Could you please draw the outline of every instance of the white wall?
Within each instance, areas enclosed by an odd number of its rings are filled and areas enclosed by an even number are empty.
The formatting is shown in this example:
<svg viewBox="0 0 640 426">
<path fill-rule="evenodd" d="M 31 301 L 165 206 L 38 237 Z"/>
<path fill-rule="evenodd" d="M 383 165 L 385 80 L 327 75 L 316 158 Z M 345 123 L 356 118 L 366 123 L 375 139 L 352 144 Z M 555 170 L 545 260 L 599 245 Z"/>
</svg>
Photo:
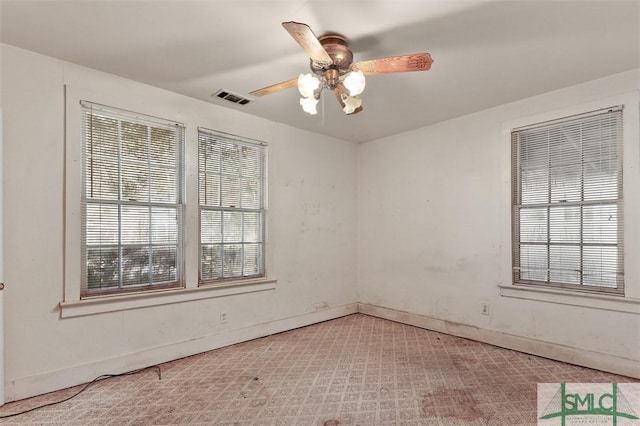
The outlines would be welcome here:
<svg viewBox="0 0 640 426">
<path fill-rule="evenodd" d="M 5 388 L 8 401 L 91 380 L 100 374 L 125 371 L 185 355 L 351 313 L 356 311 L 356 181 L 357 145 L 305 132 L 238 112 L 8 46 L 2 44 L 2 107 L 4 114 L 4 247 L 6 327 Z M 65 238 L 76 238 L 77 230 L 65 230 L 65 84 L 69 98 L 81 94 L 89 100 L 182 122 L 187 126 L 187 242 L 187 262 L 197 262 L 197 162 L 194 156 L 198 125 L 268 142 L 268 277 L 277 280 L 275 289 L 224 296 L 230 290 L 208 292 L 199 300 L 67 318 L 61 318 L 59 305 L 65 294 L 65 277 L 71 275 L 64 268 L 74 264 L 75 259 L 65 259 Z M 189 264 L 187 286 L 196 286 L 197 265 Z M 68 129 L 67 149 L 74 149 L 71 141 L 77 129 Z M 225 310 L 229 323 L 220 325 L 219 316 Z M 67 185 L 81 184 L 71 179 Z"/>
<path fill-rule="evenodd" d="M 365 312 L 551 357 L 633 376 L 640 377 L 640 191 L 638 120 L 640 73 L 636 70 L 484 111 L 361 145 L 359 149 L 358 201 L 358 276 L 360 309 Z M 510 127 L 516 123 L 523 125 L 611 106 L 625 102 L 625 240 L 626 298 L 622 301 L 615 297 L 565 296 L 556 292 L 519 292 L 511 289 L 510 196 Z M 490 303 L 490 315 L 480 315 L 482 302 Z"/>
<path fill-rule="evenodd" d="M 8 46 L 2 45 L 1 79 L 4 149 L 3 169 L 4 187 L 5 349 L 5 388 L 8 401 L 87 381 L 100 374 L 120 372 L 346 314 L 356 310 L 569 361 L 640 377 L 640 303 L 640 243 L 640 186 L 638 134 L 638 71 L 625 73 L 358 146 L 298 130 L 210 104 Z M 197 125 L 269 142 L 268 275 L 278 280 L 275 289 L 237 294 L 211 291 L 201 299 L 62 319 L 59 305 L 72 283 L 64 282 L 74 261 L 65 255 L 65 246 L 78 230 L 65 229 L 65 175 L 65 150 L 73 149 L 70 134 L 65 140 L 65 83 L 68 99 L 78 97 L 183 122 L 187 125 L 187 152 L 194 152 Z M 626 304 L 604 298 L 568 298 L 553 294 L 515 295 L 498 286 L 510 284 L 509 125 L 524 120 L 541 118 L 621 99 L 635 99 L 624 131 L 636 136 L 625 153 L 627 289 Z M 195 157 L 187 156 L 188 208 L 187 240 L 188 286 L 195 286 L 193 258 L 197 255 L 197 211 L 189 201 L 195 197 Z M 491 316 L 480 315 L 480 302 L 490 303 Z M 218 324 L 222 310 L 230 316 L 228 324 Z M 66 189 L 74 187 L 74 179 L 68 179 Z"/>
</svg>

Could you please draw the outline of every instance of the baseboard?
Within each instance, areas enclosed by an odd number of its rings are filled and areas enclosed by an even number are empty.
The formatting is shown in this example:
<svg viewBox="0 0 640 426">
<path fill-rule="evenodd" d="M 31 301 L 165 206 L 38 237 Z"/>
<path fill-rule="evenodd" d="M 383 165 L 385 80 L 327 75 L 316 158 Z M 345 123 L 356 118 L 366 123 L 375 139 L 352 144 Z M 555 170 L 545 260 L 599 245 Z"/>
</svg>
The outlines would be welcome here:
<svg viewBox="0 0 640 426">
<path fill-rule="evenodd" d="M 361 313 L 405 324 L 482 342 L 501 347 L 568 363 L 621 375 L 633 378 L 640 379 L 640 361 L 603 353 L 538 340 L 529 338 L 447 321 L 430 317 L 363 303 L 358 303 L 358 311 Z"/>
<path fill-rule="evenodd" d="M 88 382 L 103 374 L 116 374 L 162 363 L 238 343 L 274 334 L 356 313 L 358 308 L 356 303 L 349 304 L 254 325 L 247 327 L 204 336 L 149 349 L 143 351 L 54 371 L 32 376 L 17 379 L 9 382 L 5 393 L 5 402 L 10 402 Z"/>
</svg>

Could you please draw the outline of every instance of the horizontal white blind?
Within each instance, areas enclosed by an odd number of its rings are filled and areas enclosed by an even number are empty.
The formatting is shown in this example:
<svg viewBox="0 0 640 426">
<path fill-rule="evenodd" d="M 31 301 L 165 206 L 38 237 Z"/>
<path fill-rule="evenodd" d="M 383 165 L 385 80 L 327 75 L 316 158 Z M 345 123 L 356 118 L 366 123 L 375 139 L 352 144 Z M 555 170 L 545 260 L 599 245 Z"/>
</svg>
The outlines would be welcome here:
<svg viewBox="0 0 640 426">
<path fill-rule="evenodd" d="M 211 282 L 221 280 L 265 276 L 264 229 L 265 213 L 264 209 L 265 175 L 265 148 L 263 144 L 204 129 L 199 129 L 199 194 L 200 216 L 200 282 Z"/>
<path fill-rule="evenodd" d="M 177 285 L 181 278 L 182 241 L 183 153 L 184 127 L 176 123 L 89 103 L 82 102 L 82 135 L 83 143 L 82 254 L 84 269 L 82 287 L 83 296 Z"/>
<path fill-rule="evenodd" d="M 616 293 L 623 293 L 622 137 L 622 108 L 614 108 L 586 115 L 534 126 L 512 132 L 513 232 L 513 277 L 515 283 L 537 284 Z"/>
</svg>

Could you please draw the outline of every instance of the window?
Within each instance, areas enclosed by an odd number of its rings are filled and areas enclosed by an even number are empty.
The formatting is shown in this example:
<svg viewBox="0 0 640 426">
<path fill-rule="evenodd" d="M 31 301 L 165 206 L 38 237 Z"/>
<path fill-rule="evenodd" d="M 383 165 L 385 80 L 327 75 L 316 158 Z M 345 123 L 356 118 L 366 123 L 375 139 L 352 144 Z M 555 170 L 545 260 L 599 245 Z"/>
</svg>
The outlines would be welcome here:
<svg viewBox="0 0 640 426">
<path fill-rule="evenodd" d="M 217 282 L 223 280 L 265 276 L 264 232 L 265 214 L 265 144 L 205 129 L 199 129 L 199 200 L 200 222 L 200 283 Z"/>
<path fill-rule="evenodd" d="M 82 271 L 81 296 L 89 296 L 179 286 L 182 279 L 183 151 L 184 127 L 176 123 L 82 101 L 83 178 L 82 203 Z"/>
<path fill-rule="evenodd" d="M 527 284 L 611 293 L 623 294 L 622 128 L 622 108 L 618 107 L 547 123 L 525 127 L 512 132 L 513 280 L 515 284 Z"/>
</svg>

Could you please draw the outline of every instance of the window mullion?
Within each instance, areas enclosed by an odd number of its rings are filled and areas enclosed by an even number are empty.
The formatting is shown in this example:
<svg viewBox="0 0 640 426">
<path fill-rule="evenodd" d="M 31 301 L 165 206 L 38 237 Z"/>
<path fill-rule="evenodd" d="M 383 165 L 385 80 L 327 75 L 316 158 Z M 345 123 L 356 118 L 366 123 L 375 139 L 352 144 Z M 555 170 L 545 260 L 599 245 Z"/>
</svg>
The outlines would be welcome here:
<svg viewBox="0 0 640 426">
<path fill-rule="evenodd" d="M 244 260 L 245 258 L 244 253 L 245 249 L 244 232 L 244 225 L 245 216 L 244 211 L 243 196 L 244 170 L 242 166 L 243 152 L 242 148 L 238 147 L 238 152 L 240 165 L 238 175 L 239 183 L 238 200 L 238 204 L 240 208 L 241 221 L 240 234 L 240 276 L 244 276 Z"/>
<path fill-rule="evenodd" d="M 220 250 L 221 268 L 220 275 L 223 279 L 225 276 L 225 257 L 224 253 L 225 243 L 225 229 L 224 225 L 225 219 L 225 211 L 221 211 L 220 218 L 221 218 L 221 222 L 220 226 L 221 228 L 221 232 L 220 236 L 221 238 L 220 246 Z"/>
<path fill-rule="evenodd" d="M 580 242 L 579 251 L 579 284 L 584 286 L 584 205 L 585 204 L 581 204 L 579 208 L 580 216 L 580 223 L 579 238 Z M 580 198 L 581 202 L 584 203 L 585 199 L 584 189 L 585 183 L 584 168 L 585 170 L 584 149 L 584 142 L 583 138 L 584 126 L 581 122 L 580 129 L 580 156 L 581 160 L 580 175 Z"/>
<path fill-rule="evenodd" d="M 122 122 L 118 120 L 117 131 L 117 163 L 118 201 L 120 202 L 123 200 L 122 193 Z M 118 202 L 118 270 L 119 274 L 118 281 L 118 288 L 123 289 L 123 260 L 122 233 L 122 205 Z"/>
<path fill-rule="evenodd" d="M 245 215 L 243 211 L 241 214 L 241 235 L 240 239 L 241 243 L 241 248 L 240 252 L 241 258 L 241 271 L 240 273 L 243 277 L 245 269 L 244 267 L 245 257 L 245 249 L 246 245 L 245 244 L 244 233 L 245 225 L 244 220 L 245 222 Z M 242 206 L 242 201 L 240 203 Z"/>
<path fill-rule="evenodd" d="M 551 256 L 550 252 L 551 244 L 551 238 L 550 234 L 551 224 L 551 205 L 552 199 L 551 195 L 552 191 L 552 162 L 551 143 L 549 131 L 546 132 L 547 139 L 546 143 L 547 147 L 547 169 L 548 177 L 547 198 L 548 206 L 546 210 L 547 212 L 546 218 L 547 220 L 546 228 L 547 236 L 547 245 L 546 247 L 547 263 L 546 282 L 551 283 Z"/>
<path fill-rule="evenodd" d="M 203 167 L 202 171 L 203 175 L 204 185 L 204 199 L 200 202 L 204 201 L 204 205 L 209 205 L 208 198 L 208 189 L 209 171 L 207 162 L 208 158 L 208 144 L 199 142 L 199 145 L 203 150 L 204 163 L 202 167 Z M 200 169 L 199 172 L 200 174 Z"/>
<path fill-rule="evenodd" d="M 148 230 L 148 247 L 149 251 L 148 256 L 148 263 L 149 267 L 148 274 L 148 283 L 153 285 L 153 239 L 152 237 L 153 219 L 151 203 L 152 199 L 151 183 L 153 177 L 151 171 L 151 127 L 147 125 L 147 144 L 146 142 L 147 150 L 147 195 L 147 199 L 148 219 L 149 223 Z"/>
<path fill-rule="evenodd" d="M 90 171 L 91 193 L 90 198 L 94 198 L 94 156 L 93 158 L 94 152 L 94 143 L 93 139 L 94 135 L 93 128 L 93 108 L 91 108 L 89 114 L 88 118 L 89 122 L 89 141 L 90 153 L 89 157 L 90 165 Z"/>
<path fill-rule="evenodd" d="M 225 212 L 221 210 L 220 216 L 221 220 L 220 249 L 220 277 L 225 279 L 225 255 L 224 251 L 225 245 L 225 230 L 224 228 Z M 218 183 L 218 191 L 219 199 L 218 206 L 222 208 L 222 192 L 223 188 L 222 181 L 223 159 L 222 150 L 222 143 L 217 143 L 218 153 L 218 170 L 219 174 Z"/>
</svg>

